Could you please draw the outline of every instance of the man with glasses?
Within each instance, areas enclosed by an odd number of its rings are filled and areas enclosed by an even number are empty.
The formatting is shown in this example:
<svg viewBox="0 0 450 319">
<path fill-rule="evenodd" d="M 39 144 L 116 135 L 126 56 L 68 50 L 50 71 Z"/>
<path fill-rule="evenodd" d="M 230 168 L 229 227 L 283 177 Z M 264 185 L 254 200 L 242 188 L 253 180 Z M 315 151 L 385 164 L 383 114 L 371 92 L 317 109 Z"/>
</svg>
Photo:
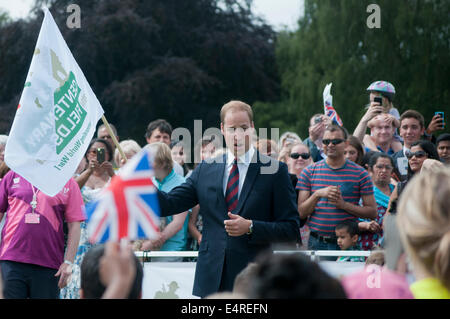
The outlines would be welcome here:
<svg viewBox="0 0 450 319">
<path fill-rule="evenodd" d="M 348 144 L 347 140 L 348 134 L 345 128 L 335 125 L 330 125 L 326 129 L 322 140 L 324 151 L 327 156 L 326 160 L 321 160 L 306 168 L 302 172 L 297 186 L 300 190 L 298 201 L 298 208 L 301 220 L 310 217 L 308 224 L 311 230 L 309 241 L 309 250 L 339 250 L 336 239 L 335 232 L 335 226 L 344 220 L 357 220 L 357 218 L 366 218 L 375 219 L 377 215 L 376 204 L 374 197 L 373 186 L 371 179 L 366 170 L 345 158 L 344 152 Z M 362 207 L 358 204 L 362 197 Z"/>
</svg>

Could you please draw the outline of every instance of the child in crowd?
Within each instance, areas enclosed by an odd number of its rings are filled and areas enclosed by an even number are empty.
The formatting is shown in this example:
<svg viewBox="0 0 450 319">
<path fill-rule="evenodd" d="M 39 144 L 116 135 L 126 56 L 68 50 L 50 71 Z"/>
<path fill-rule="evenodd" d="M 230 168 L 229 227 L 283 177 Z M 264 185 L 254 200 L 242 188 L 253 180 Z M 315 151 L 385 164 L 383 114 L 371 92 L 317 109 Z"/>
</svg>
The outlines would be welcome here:
<svg viewBox="0 0 450 319">
<path fill-rule="evenodd" d="M 336 226 L 335 231 L 337 239 L 337 243 L 341 250 L 354 251 L 360 250 L 358 244 L 359 234 L 358 225 L 355 221 L 351 220 L 345 220 Z M 365 260 L 363 256 L 342 256 L 337 259 L 337 262 L 345 262 L 349 261 L 354 262 L 364 262 Z"/>
<path fill-rule="evenodd" d="M 365 263 L 367 264 L 365 265 L 375 264 L 373 265 L 384 266 L 385 264 L 385 254 L 383 250 L 378 246 L 374 246 L 370 255 L 367 259 Z"/>
</svg>

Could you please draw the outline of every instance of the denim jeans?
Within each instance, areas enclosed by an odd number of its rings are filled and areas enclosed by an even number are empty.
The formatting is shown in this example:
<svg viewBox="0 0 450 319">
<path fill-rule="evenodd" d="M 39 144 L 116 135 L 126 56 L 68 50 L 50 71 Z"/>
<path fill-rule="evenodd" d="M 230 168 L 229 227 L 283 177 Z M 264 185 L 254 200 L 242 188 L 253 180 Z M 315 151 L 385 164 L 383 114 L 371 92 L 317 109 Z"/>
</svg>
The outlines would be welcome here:
<svg viewBox="0 0 450 319">
<path fill-rule="evenodd" d="M 339 246 L 335 243 L 327 243 L 316 238 L 310 235 L 308 245 L 308 249 L 311 250 L 340 250 Z M 322 257 L 321 255 L 320 260 L 329 261 L 333 261 L 337 260 L 338 257 Z"/>
</svg>

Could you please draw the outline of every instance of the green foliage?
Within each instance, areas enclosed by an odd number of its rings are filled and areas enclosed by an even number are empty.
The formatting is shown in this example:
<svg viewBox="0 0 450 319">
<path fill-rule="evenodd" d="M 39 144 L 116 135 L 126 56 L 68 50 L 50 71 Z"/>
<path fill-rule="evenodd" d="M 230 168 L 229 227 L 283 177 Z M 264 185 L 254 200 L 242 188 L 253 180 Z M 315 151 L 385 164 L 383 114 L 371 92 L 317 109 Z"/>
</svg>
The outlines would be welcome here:
<svg viewBox="0 0 450 319">
<path fill-rule="evenodd" d="M 8 13 L 3 11 L 0 8 L 0 27 L 5 24 L 9 22 L 10 20 Z"/>
<path fill-rule="evenodd" d="M 222 105 L 232 99 L 241 99 L 251 104 L 258 99 L 271 102 L 279 99 L 279 89 L 275 59 L 275 32 L 268 25 L 252 16 L 250 11 L 251 1 L 233 0 L 198 0 L 194 1 L 162 0 L 79 0 L 75 2 L 81 7 L 81 29 L 70 29 L 66 27 L 66 20 L 70 13 L 66 12 L 67 5 L 74 2 L 67 0 L 37 0 L 34 11 L 36 18 L 25 21 L 18 21 L 5 28 L 0 29 L 0 75 L 0 112 L 9 116 L 0 120 L 0 130 L 6 132 L 10 127 L 25 79 L 43 17 L 42 11 L 37 9 L 44 3 L 50 4 L 50 10 L 74 56 L 104 108 L 107 119 L 117 126 L 121 139 L 132 138 L 143 144 L 146 125 L 157 118 L 166 118 L 175 127 L 185 127 L 193 129 L 193 119 L 203 119 L 203 129 L 219 125 L 219 110 Z"/>
<path fill-rule="evenodd" d="M 450 62 L 450 21 L 447 16 L 450 11 L 450 2 L 446 0 L 427 1 L 423 0 L 375 1 L 347 0 L 343 1 L 327 0 L 305 0 L 305 14 L 298 22 L 298 30 L 294 32 L 283 32 L 278 35 L 276 53 L 277 64 L 281 80 L 281 100 L 274 103 L 255 102 L 256 123 L 257 127 L 267 127 L 275 123 L 280 123 L 281 131 L 295 129 L 303 139 L 307 137 L 309 118 L 314 114 L 323 112 L 322 92 L 326 84 L 332 82 L 333 104 L 348 130 L 353 131 L 364 112 L 364 107 L 368 102 L 368 95 L 365 89 L 375 80 L 385 80 L 394 84 L 397 92 L 393 105 L 401 112 L 410 108 L 420 111 L 428 123 L 436 110 L 444 110 L 449 114 Z M 381 29 L 368 29 L 366 22 L 371 12 L 366 12 L 367 5 L 376 2 L 381 8 Z M 260 116 L 262 110 L 265 116 Z"/>
</svg>

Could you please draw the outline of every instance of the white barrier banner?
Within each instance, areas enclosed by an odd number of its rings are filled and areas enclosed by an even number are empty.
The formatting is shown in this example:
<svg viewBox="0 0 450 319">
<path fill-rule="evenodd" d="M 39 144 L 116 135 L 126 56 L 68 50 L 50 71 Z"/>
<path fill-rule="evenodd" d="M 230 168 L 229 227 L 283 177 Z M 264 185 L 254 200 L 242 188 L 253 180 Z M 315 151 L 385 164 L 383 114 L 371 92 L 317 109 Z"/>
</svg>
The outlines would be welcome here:
<svg viewBox="0 0 450 319">
<path fill-rule="evenodd" d="M 144 262 L 143 295 L 143 299 L 198 299 L 198 297 L 192 295 L 193 285 L 196 263 L 194 262 Z M 361 262 L 346 262 L 324 261 L 320 261 L 319 264 L 323 270 L 327 272 L 330 276 L 340 279 L 344 276 L 363 269 L 365 263 Z"/>
<path fill-rule="evenodd" d="M 144 268 L 143 287 L 142 287 L 144 299 L 196 299 L 200 297 L 192 296 L 192 294 L 196 263 L 194 262 L 144 262 Z"/>
</svg>

